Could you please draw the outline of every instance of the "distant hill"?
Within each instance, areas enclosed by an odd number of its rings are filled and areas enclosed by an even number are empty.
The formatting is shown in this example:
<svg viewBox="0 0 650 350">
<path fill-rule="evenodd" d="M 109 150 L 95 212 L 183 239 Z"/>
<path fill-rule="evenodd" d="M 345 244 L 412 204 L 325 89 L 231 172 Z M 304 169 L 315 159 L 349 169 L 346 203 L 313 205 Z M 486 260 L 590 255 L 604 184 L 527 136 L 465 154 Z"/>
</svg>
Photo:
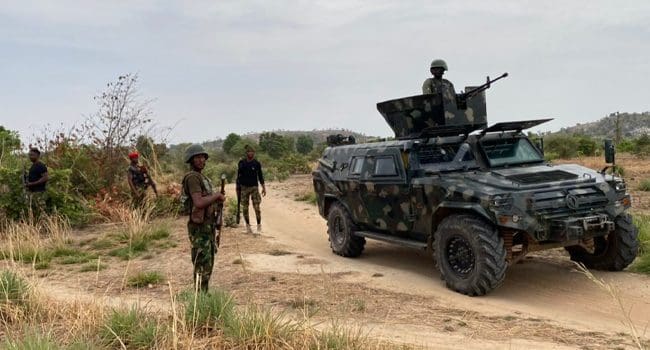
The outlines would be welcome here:
<svg viewBox="0 0 650 350">
<path fill-rule="evenodd" d="M 295 139 L 299 136 L 306 135 L 312 138 L 315 144 L 324 143 L 326 140 L 327 136 L 334 134 L 341 134 L 345 136 L 353 135 L 355 138 L 357 143 L 365 142 L 374 139 L 378 139 L 375 137 L 366 135 L 346 129 L 315 129 L 310 131 L 302 130 L 275 130 L 251 133 L 240 135 L 243 138 L 249 138 L 259 143 L 259 136 L 264 132 L 273 132 L 282 136 L 290 136 Z M 208 149 L 222 149 L 223 139 L 214 140 L 202 142 L 201 144 Z M 169 145 L 170 149 L 183 149 L 189 145 L 189 142 L 177 145 Z"/>
<path fill-rule="evenodd" d="M 617 115 L 612 114 L 597 121 L 586 123 L 580 123 L 574 126 L 561 129 L 558 133 L 575 134 L 583 134 L 587 136 L 602 138 L 614 138 L 616 135 L 616 121 L 619 117 L 619 125 L 622 138 L 631 137 L 637 137 L 646 134 L 650 134 L 650 112 L 642 113 L 621 113 Z"/>
<path fill-rule="evenodd" d="M 306 135 L 312 138 L 316 144 L 326 142 L 327 136 L 334 134 L 341 134 L 345 136 L 353 135 L 358 142 L 364 142 L 370 139 L 374 139 L 377 137 L 368 136 L 360 133 L 345 129 L 323 129 L 321 130 L 315 129 L 310 131 L 274 130 L 267 132 L 273 132 L 282 136 L 289 136 L 295 139 L 299 136 Z M 259 137 L 262 132 L 257 133 L 248 133 L 250 134 L 240 135 L 245 138 L 250 138 L 256 141 L 259 141 Z"/>
</svg>

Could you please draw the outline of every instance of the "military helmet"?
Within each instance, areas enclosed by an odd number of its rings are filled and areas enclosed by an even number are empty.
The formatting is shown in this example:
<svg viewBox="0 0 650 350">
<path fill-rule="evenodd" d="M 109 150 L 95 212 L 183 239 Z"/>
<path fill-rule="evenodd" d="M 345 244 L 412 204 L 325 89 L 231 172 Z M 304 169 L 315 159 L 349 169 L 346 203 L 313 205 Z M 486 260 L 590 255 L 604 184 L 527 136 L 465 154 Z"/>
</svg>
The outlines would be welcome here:
<svg viewBox="0 0 650 350">
<path fill-rule="evenodd" d="M 206 159 L 209 157 L 207 152 L 205 150 L 202 145 L 198 144 L 192 144 L 186 149 L 185 154 L 185 163 L 190 163 L 191 160 L 194 156 L 202 154 L 205 155 Z"/>
<path fill-rule="evenodd" d="M 446 72 L 448 69 L 446 62 L 442 59 L 436 59 L 431 62 L 430 68 L 435 68 L 439 67 L 444 69 Z"/>
</svg>

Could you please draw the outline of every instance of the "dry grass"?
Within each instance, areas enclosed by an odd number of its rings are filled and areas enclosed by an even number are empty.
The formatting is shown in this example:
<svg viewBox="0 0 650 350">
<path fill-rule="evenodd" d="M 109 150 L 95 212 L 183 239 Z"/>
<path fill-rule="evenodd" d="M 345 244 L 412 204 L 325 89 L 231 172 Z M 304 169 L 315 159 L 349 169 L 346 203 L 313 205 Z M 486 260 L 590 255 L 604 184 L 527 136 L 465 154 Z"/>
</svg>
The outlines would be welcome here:
<svg viewBox="0 0 650 350">
<path fill-rule="evenodd" d="M 0 332 L 6 336 L 5 348 L 14 349 L 101 348 L 150 349 L 188 349 L 192 348 L 217 349 L 393 349 L 394 345 L 367 339 L 359 329 L 349 329 L 338 324 L 318 330 L 305 320 L 296 321 L 281 313 L 268 308 L 253 306 L 235 307 L 233 298 L 226 292 L 214 291 L 208 294 L 191 292 L 181 293 L 179 299 L 170 284 L 170 307 L 156 309 L 134 304 L 116 308 L 107 307 L 98 300 L 87 302 L 53 299 L 34 288 L 26 277 L 5 270 L 0 280 L 0 292 L 4 292 L 0 325 Z"/>
<path fill-rule="evenodd" d="M 593 275 L 586 267 L 581 264 L 576 263 L 578 271 L 587 277 L 587 278 L 609 294 L 618 307 L 621 315 L 623 318 L 623 322 L 629 331 L 629 334 L 634 342 L 635 346 L 640 350 L 644 350 L 645 346 L 642 342 L 640 334 L 630 316 L 630 311 L 624 304 L 624 300 L 622 299 L 620 291 L 618 287 L 605 281 L 604 280 Z"/>
</svg>

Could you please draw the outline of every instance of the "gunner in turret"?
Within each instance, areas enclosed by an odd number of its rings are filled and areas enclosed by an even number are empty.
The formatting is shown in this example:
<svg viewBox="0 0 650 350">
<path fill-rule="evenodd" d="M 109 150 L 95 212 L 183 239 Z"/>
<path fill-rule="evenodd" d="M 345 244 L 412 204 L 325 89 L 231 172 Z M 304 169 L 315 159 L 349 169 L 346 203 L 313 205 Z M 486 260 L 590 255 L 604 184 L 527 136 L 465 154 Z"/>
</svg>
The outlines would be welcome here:
<svg viewBox="0 0 650 350">
<path fill-rule="evenodd" d="M 444 72 L 448 70 L 447 65 L 445 61 L 441 59 L 436 59 L 432 61 L 430 67 L 430 71 L 433 77 L 425 80 L 423 84 L 422 89 L 423 94 L 431 94 L 438 93 L 442 94 L 445 99 L 454 100 L 455 98 L 455 90 L 453 84 L 448 80 L 443 78 Z"/>
</svg>

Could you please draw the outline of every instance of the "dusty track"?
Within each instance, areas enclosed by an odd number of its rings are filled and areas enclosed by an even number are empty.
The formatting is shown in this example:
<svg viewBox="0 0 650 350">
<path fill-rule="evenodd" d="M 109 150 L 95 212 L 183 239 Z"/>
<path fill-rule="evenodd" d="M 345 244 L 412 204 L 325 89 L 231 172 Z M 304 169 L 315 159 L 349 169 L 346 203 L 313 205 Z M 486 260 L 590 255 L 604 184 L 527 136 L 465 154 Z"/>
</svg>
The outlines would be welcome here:
<svg viewBox="0 0 650 350">
<path fill-rule="evenodd" d="M 344 258 L 332 254 L 326 234 L 326 222 L 318 214 L 314 205 L 294 201 L 292 194 L 299 186 L 308 186 L 309 180 L 297 178 L 287 183 L 273 185 L 263 203 L 265 235 L 299 253 L 321 262 L 316 266 L 302 264 L 292 256 L 280 257 L 254 254 L 247 257 L 256 271 L 295 272 L 307 274 L 348 272 L 345 281 L 392 292 L 420 296 L 451 308 L 476 312 L 489 316 L 506 317 L 516 316 L 522 318 L 547 320 L 563 327 L 591 332 L 617 333 L 630 331 L 624 323 L 624 314 L 621 308 L 611 296 L 576 270 L 561 250 L 532 256 L 508 270 L 505 284 L 488 296 L 472 298 L 460 295 L 446 289 L 430 257 L 423 252 L 401 248 L 370 240 L 362 256 L 354 259 Z M 638 330 L 643 334 L 650 325 L 650 277 L 626 272 L 615 273 L 595 272 L 596 277 L 603 279 L 620 290 L 620 295 L 626 309 Z M 413 320 L 413 327 L 406 327 L 419 342 L 446 347 L 451 344 L 439 342 L 439 334 L 421 327 L 415 327 L 417 320 Z M 377 329 L 380 333 L 403 332 L 398 327 L 381 327 Z M 489 342 L 480 344 L 492 348 Z"/>
</svg>

